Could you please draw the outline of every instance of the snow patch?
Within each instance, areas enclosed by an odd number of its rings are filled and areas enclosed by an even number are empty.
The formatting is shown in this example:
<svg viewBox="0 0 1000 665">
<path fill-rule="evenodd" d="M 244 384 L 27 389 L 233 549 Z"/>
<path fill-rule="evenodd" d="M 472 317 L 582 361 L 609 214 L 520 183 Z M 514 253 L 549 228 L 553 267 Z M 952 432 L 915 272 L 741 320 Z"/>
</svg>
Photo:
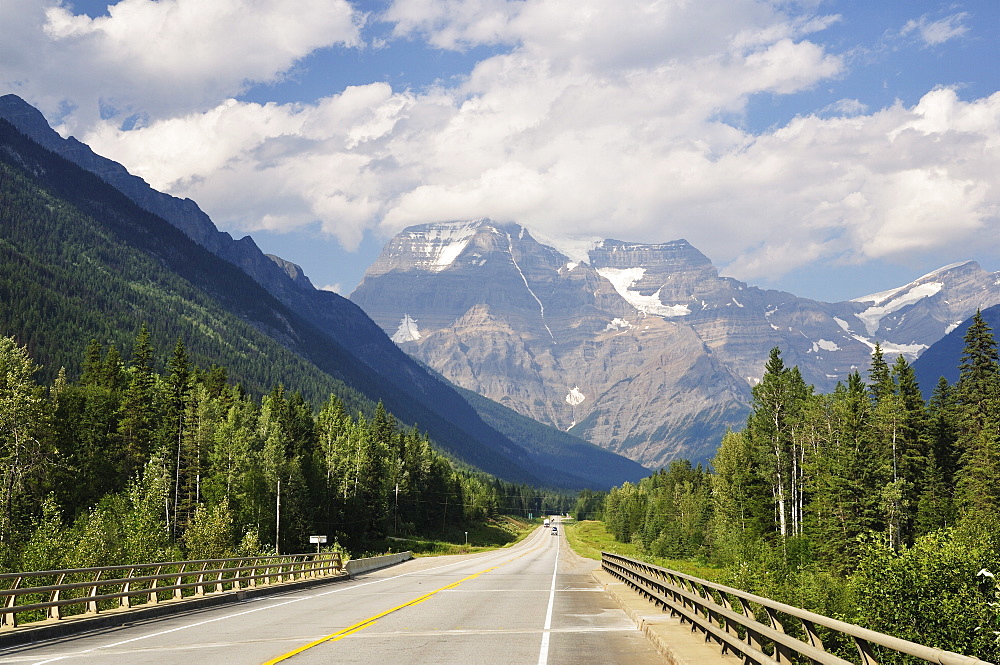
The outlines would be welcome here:
<svg viewBox="0 0 1000 665">
<path fill-rule="evenodd" d="M 619 294 L 631 305 L 641 312 L 669 318 L 689 315 L 691 311 L 685 304 L 665 305 L 660 301 L 660 290 L 648 296 L 629 289 L 645 275 L 645 269 L 640 267 L 623 269 L 613 268 L 602 268 L 597 270 L 598 274 L 608 280 Z"/>
<path fill-rule="evenodd" d="M 885 291 L 872 294 L 853 299 L 851 302 L 867 303 L 870 302 L 876 305 L 879 305 L 888 300 L 897 294 L 917 287 L 922 286 L 926 283 L 934 282 L 940 275 L 959 267 L 972 263 L 971 261 L 965 261 L 947 265 L 928 273 L 906 285 Z"/>
<path fill-rule="evenodd" d="M 949 334 L 961 325 L 962 321 L 957 321 L 948 325 L 945 330 L 945 335 Z"/>
<path fill-rule="evenodd" d="M 846 332 L 851 332 L 849 324 L 844 320 L 837 317 L 833 317 L 834 321 Z"/>
<path fill-rule="evenodd" d="M 941 282 L 929 282 L 869 296 L 864 299 L 859 299 L 855 302 L 873 302 L 875 305 L 856 315 L 864 324 L 869 335 L 874 334 L 879 328 L 882 318 L 905 307 L 938 293 L 945 285 Z"/>
<path fill-rule="evenodd" d="M 734 296 L 732 299 L 732 301 L 740 308 L 744 308 L 744 305 L 739 302 Z"/>
<path fill-rule="evenodd" d="M 901 355 L 916 358 L 920 353 L 928 348 L 928 345 L 922 344 L 898 344 L 880 340 L 879 345 L 884 355 Z M 875 342 L 867 338 L 856 334 L 850 335 L 857 341 L 867 346 L 874 352 L 875 347 Z"/>
<path fill-rule="evenodd" d="M 565 401 L 572 406 L 576 406 L 585 401 L 586 397 L 579 389 L 577 385 L 565 396 Z"/>
<path fill-rule="evenodd" d="M 615 318 L 606 326 L 605 331 L 625 330 L 629 329 L 633 327 L 631 323 L 624 319 L 620 318 Z"/>
<path fill-rule="evenodd" d="M 404 316 L 401 320 L 400 325 L 396 332 L 392 335 L 391 340 L 397 344 L 413 341 L 421 340 L 421 335 L 418 328 L 416 320 L 411 318 L 408 314 L 404 314 Z"/>
<path fill-rule="evenodd" d="M 840 347 L 835 342 L 821 339 L 813 343 L 811 352 L 816 353 L 820 350 L 829 351 L 839 351 Z"/>
<path fill-rule="evenodd" d="M 480 228 L 485 220 L 480 219 L 464 223 L 435 225 L 411 232 L 409 236 L 411 242 L 409 248 L 415 256 L 417 267 L 423 268 L 432 272 L 439 272 L 452 265 L 465 249 L 470 241 Z"/>
</svg>

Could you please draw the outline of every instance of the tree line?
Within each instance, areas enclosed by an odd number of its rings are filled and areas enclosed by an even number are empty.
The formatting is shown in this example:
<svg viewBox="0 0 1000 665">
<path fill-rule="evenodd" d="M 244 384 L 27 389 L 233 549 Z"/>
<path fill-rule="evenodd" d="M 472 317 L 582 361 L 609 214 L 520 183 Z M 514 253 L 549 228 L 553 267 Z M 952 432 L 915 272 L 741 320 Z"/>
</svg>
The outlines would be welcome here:
<svg viewBox="0 0 1000 665">
<path fill-rule="evenodd" d="M 1000 602 L 993 576 L 1000 571 L 1000 367 L 993 333 L 977 312 L 966 335 L 958 382 L 952 385 L 942 378 L 926 403 L 909 365 L 901 355 L 890 365 L 876 344 L 867 381 L 855 371 L 830 394 L 816 394 L 803 380 L 797 367 L 786 367 L 777 348 L 771 351 L 762 380 L 752 389 L 752 412 L 742 430 L 727 432 L 708 470 L 681 460 L 640 482 L 615 488 L 607 495 L 602 512 L 609 531 L 620 541 L 637 543 L 651 557 L 699 559 L 722 567 L 721 578 L 731 585 L 915 641 L 995 661 L 1000 654 Z"/>
<path fill-rule="evenodd" d="M 334 394 L 317 407 L 280 385 L 256 398 L 229 380 L 224 367 L 201 368 L 191 363 L 181 339 L 162 361 L 153 347 L 145 325 L 136 336 L 128 361 L 116 347 L 92 341 L 84 351 L 80 375 L 71 380 L 63 369 L 49 385 L 38 383 L 39 366 L 14 338 L 0 337 L 0 570 L 40 570 L 258 553 L 308 551 L 308 535 L 321 534 L 352 552 L 385 546 L 384 537 L 446 533 L 501 514 L 525 515 L 563 509 L 564 495 L 506 482 L 451 461 L 433 448 L 428 436 L 414 427 L 403 429 L 379 402 L 372 414 L 351 413 Z"/>
</svg>

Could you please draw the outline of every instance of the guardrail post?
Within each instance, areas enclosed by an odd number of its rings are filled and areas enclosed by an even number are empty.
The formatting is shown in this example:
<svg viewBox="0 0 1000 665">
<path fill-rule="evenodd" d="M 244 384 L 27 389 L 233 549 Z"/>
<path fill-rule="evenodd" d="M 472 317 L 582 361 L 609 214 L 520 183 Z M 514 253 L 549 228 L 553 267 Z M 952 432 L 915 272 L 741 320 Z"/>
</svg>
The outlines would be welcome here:
<svg viewBox="0 0 1000 665">
<path fill-rule="evenodd" d="M 130 598 L 131 600 L 131 580 L 135 569 L 131 567 L 125 577 L 127 581 L 124 582 L 122 588 L 122 593 L 127 594 L 121 597 L 119 603 L 119 607 L 130 608 L 131 606 Z"/>
<path fill-rule="evenodd" d="M 747 641 L 751 647 L 757 650 L 761 650 L 762 646 L 759 634 L 748 627 L 746 627 L 747 635 Z M 756 621 L 756 616 L 749 601 L 738 597 L 739 603 L 743 614 L 751 621 Z"/>
<path fill-rule="evenodd" d="M 182 563 L 179 569 L 178 574 L 176 578 L 175 585 L 180 586 L 183 582 L 184 572 L 186 567 L 186 563 Z M 178 599 L 178 600 L 183 598 L 183 589 L 179 588 L 175 588 L 173 595 L 174 599 Z"/>
<path fill-rule="evenodd" d="M 48 617 L 52 619 L 61 619 L 61 606 L 57 605 L 49 608 Z M 61 589 L 57 589 L 51 592 L 50 602 L 59 602 Z M 65 577 L 65 573 L 61 573 L 58 578 L 55 586 L 62 585 Z"/>
<path fill-rule="evenodd" d="M 157 588 L 158 579 L 153 579 L 150 586 L 149 593 L 149 604 L 156 604 L 159 602 Z M 162 565 L 158 565 L 155 570 L 154 577 L 160 575 L 162 569 Z"/>
<path fill-rule="evenodd" d="M 204 582 L 205 574 L 204 572 L 207 568 L 209 564 L 206 562 L 203 563 L 197 578 L 197 584 L 195 594 L 197 596 L 205 596 L 205 586 Z"/>
<path fill-rule="evenodd" d="M 814 623 L 805 619 L 800 619 L 803 627 L 808 637 L 810 644 L 820 649 L 825 650 L 823 643 L 817 631 Z"/>
<path fill-rule="evenodd" d="M 242 579 L 244 571 L 240 570 L 244 565 L 245 560 L 241 559 L 236 563 L 234 574 L 232 580 L 233 584 L 232 589 L 239 591 L 242 587 Z"/>
<path fill-rule="evenodd" d="M 12 612 L 0 614 L 0 626 L 8 625 L 12 627 L 17 627 L 16 612 L 10 611 Z M 10 594 L 5 602 L 5 608 L 10 609 L 14 608 L 17 596 L 17 594 Z M 24 576 L 18 576 L 15 579 L 9 590 L 10 591 L 16 591 L 19 587 Z"/>
<path fill-rule="evenodd" d="M 98 606 L 98 602 L 92 599 L 99 594 L 97 593 L 99 584 L 98 584 L 102 574 L 102 570 L 98 570 L 95 576 L 93 584 L 91 587 L 89 595 L 91 599 L 87 601 L 85 613 L 90 614 L 97 614 L 99 611 Z"/>
<path fill-rule="evenodd" d="M 853 637 L 856 646 L 861 659 L 861 665 L 879 665 L 877 660 L 874 655 L 871 645 L 868 641 L 858 637 Z"/>
</svg>

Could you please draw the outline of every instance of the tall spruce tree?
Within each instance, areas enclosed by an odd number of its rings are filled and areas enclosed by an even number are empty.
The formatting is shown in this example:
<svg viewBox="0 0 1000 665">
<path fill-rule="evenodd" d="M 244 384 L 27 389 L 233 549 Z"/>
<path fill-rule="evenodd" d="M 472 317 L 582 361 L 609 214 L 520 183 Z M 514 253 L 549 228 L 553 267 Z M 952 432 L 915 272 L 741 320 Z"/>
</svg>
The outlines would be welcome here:
<svg viewBox="0 0 1000 665">
<path fill-rule="evenodd" d="M 131 361 L 128 371 L 129 379 L 122 402 L 119 429 L 120 448 L 113 457 L 116 470 L 124 482 L 137 475 L 155 448 L 156 432 L 161 419 L 160 406 L 157 383 L 158 379 L 154 366 L 154 354 L 148 329 L 144 323 L 136 337 Z"/>
<path fill-rule="evenodd" d="M 990 329 L 978 310 L 965 336 L 965 341 L 955 393 L 958 411 L 960 415 L 958 441 L 960 464 L 956 474 L 957 497 L 958 505 L 972 518 L 994 516 L 1000 509 L 1000 366 L 996 342 Z"/>
</svg>

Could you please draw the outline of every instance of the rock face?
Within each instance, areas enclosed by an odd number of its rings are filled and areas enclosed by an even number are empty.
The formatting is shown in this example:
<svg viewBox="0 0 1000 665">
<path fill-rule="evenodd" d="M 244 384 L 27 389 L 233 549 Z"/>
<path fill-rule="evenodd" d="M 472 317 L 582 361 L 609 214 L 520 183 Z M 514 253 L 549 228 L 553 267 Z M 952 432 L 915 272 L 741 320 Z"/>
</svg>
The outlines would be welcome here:
<svg viewBox="0 0 1000 665">
<path fill-rule="evenodd" d="M 684 240 L 655 245 L 606 240 L 593 243 L 584 257 L 539 241 L 524 227 L 482 220 L 413 226 L 392 238 L 351 297 L 406 351 L 450 380 L 539 421 L 561 428 L 654 468 L 680 456 L 700 461 L 711 457 L 725 428 L 741 426 L 748 412 L 751 387 L 760 379 L 770 348 L 780 347 L 787 365 L 798 365 L 806 380 L 824 392 L 855 370 L 866 371 L 876 340 L 890 361 L 902 353 L 909 361 L 978 308 L 1000 303 L 1000 279 L 972 262 L 945 267 L 898 289 L 842 303 L 823 303 L 721 277 L 708 258 Z"/>
</svg>

